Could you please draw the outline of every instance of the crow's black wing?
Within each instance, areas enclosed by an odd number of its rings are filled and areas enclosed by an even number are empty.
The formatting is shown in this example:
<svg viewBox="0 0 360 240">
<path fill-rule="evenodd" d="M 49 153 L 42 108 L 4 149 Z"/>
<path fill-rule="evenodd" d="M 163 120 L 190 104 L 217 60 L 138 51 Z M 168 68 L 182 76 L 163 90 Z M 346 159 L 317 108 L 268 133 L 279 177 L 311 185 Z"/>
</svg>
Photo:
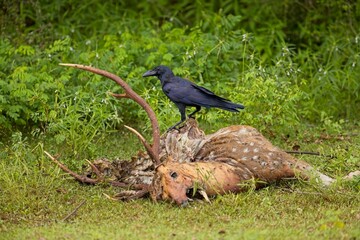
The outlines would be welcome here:
<svg viewBox="0 0 360 240">
<path fill-rule="evenodd" d="M 193 85 L 190 81 L 183 79 L 179 77 L 173 77 L 170 82 L 165 83 L 162 87 L 164 92 L 169 98 L 172 101 L 176 103 L 182 103 L 186 105 L 194 105 L 193 101 L 188 97 L 194 95 L 195 91 L 196 91 L 193 86 Z"/>
<path fill-rule="evenodd" d="M 163 85 L 163 89 L 164 93 L 168 96 L 170 100 L 176 103 L 180 103 L 189 106 L 215 107 L 221 107 L 224 102 L 228 102 L 229 100 L 218 96 L 209 90 L 205 88 L 199 86 L 187 80 L 183 79 L 179 77 L 173 77 L 170 82 L 168 82 Z"/>
<path fill-rule="evenodd" d="M 193 87 L 197 89 L 205 94 L 209 95 L 220 100 L 225 101 L 231 101 L 227 99 L 216 95 L 216 94 L 209 90 L 203 87 L 197 85 L 193 83 Z"/>
</svg>

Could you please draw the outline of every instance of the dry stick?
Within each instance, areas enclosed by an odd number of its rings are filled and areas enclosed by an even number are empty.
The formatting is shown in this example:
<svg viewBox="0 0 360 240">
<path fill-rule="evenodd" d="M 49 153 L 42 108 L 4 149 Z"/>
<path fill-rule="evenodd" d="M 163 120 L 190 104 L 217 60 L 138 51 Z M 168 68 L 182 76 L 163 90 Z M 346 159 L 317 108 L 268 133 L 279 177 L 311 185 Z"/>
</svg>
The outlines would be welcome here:
<svg viewBox="0 0 360 240">
<path fill-rule="evenodd" d="M 336 158 L 336 156 L 332 155 L 326 155 L 316 152 L 300 151 L 285 151 L 286 153 L 293 154 L 298 154 L 309 155 L 322 156 L 330 158 Z"/>
<path fill-rule="evenodd" d="M 118 199 L 112 197 L 104 193 L 103 194 L 106 198 L 114 201 L 118 201 Z"/>
<path fill-rule="evenodd" d="M 297 190 L 295 191 L 291 189 L 282 188 L 281 190 L 288 192 L 302 194 L 317 195 L 322 195 L 322 193 L 318 192 L 305 192 Z"/>
<path fill-rule="evenodd" d="M 86 200 L 83 200 L 77 207 L 64 218 L 63 219 L 62 221 L 67 221 L 72 215 L 76 214 L 76 213 L 81 206 L 85 204 Z"/>
<path fill-rule="evenodd" d="M 76 68 L 88 71 L 108 78 L 114 81 L 124 89 L 125 94 L 115 94 L 115 97 L 124 98 L 128 98 L 132 99 L 138 103 L 147 113 L 150 119 L 152 126 L 152 130 L 153 142 L 151 150 L 149 153 L 153 157 L 156 164 L 160 164 L 159 156 L 160 148 L 160 132 L 158 123 L 154 112 L 146 101 L 142 98 L 134 91 L 131 88 L 128 84 L 119 77 L 109 72 L 92 67 L 78 64 L 74 64 L 60 63 L 61 66 L 67 66 Z"/>
</svg>

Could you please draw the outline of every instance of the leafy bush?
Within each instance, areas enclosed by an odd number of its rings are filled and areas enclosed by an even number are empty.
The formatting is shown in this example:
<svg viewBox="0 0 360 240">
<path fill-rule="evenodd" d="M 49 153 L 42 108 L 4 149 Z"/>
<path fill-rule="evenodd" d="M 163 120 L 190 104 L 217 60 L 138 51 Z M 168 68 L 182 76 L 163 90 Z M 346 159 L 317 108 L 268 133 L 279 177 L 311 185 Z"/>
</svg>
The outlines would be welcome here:
<svg viewBox="0 0 360 240">
<path fill-rule="evenodd" d="M 18 23 L 2 25 L 3 37 L 0 42 L 0 126 L 2 133 L 17 128 L 36 133 L 47 131 L 56 135 L 57 141 L 71 141 L 73 146 L 78 139 L 93 139 L 100 133 L 117 127 L 119 123 L 131 121 L 140 124 L 145 131 L 150 127 L 145 112 L 129 100 L 115 101 L 107 95 L 107 91 L 117 92 L 122 91 L 114 83 L 89 73 L 57 66 L 61 62 L 70 62 L 91 65 L 114 73 L 123 78 L 153 106 L 164 129 L 179 119 L 178 111 L 161 92 L 159 82 L 155 78 L 143 79 L 141 74 L 159 64 L 169 65 L 176 74 L 194 81 L 234 101 L 246 105 L 245 111 L 235 114 L 219 110 L 212 110 L 198 116 L 215 128 L 225 124 L 247 124 L 264 129 L 270 126 L 274 127 L 295 126 L 305 121 L 330 125 L 341 121 L 358 119 L 359 94 L 360 90 L 359 77 L 359 37 L 354 4 L 339 0 L 329 3 L 320 1 L 306 2 L 302 5 L 296 1 L 290 1 L 285 4 L 272 0 L 268 5 L 261 2 L 238 1 L 189 1 L 173 4 L 161 0 L 158 4 L 132 3 L 124 7 L 125 2 L 100 4 L 96 1 L 91 1 L 84 5 L 71 1 L 51 3 L 40 1 L 25 2 L 26 9 L 16 3 L 7 3 L 4 7 L 6 13 L 2 18 L 4 23 Z M 141 8 L 148 11 L 137 14 Z M 76 130 L 82 136 L 74 136 Z"/>
</svg>

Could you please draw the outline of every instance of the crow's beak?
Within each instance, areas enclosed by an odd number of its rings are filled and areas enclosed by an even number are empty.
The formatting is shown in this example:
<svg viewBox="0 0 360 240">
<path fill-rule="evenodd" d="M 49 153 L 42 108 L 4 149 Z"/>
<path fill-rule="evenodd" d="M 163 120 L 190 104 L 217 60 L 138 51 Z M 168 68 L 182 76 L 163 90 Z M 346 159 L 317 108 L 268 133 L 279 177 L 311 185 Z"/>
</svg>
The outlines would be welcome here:
<svg viewBox="0 0 360 240">
<path fill-rule="evenodd" d="M 153 70 L 151 70 L 147 71 L 147 72 L 143 74 L 143 77 L 156 76 L 157 74 L 157 72 Z"/>
</svg>

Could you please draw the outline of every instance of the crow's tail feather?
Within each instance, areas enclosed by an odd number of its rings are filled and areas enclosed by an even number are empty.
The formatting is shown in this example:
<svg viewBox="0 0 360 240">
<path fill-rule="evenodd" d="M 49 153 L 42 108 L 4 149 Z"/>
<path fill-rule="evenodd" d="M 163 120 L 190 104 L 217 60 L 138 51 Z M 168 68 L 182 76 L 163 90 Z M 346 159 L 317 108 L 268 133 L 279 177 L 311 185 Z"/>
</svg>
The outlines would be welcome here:
<svg viewBox="0 0 360 240">
<path fill-rule="evenodd" d="M 217 107 L 228 111 L 235 112 L 239 112 L 239 109 L 244 109 L 245 107 L 243 105 L 230 102 L 223 102 L 223 103 L 215 107 Z"/>
</svg>

